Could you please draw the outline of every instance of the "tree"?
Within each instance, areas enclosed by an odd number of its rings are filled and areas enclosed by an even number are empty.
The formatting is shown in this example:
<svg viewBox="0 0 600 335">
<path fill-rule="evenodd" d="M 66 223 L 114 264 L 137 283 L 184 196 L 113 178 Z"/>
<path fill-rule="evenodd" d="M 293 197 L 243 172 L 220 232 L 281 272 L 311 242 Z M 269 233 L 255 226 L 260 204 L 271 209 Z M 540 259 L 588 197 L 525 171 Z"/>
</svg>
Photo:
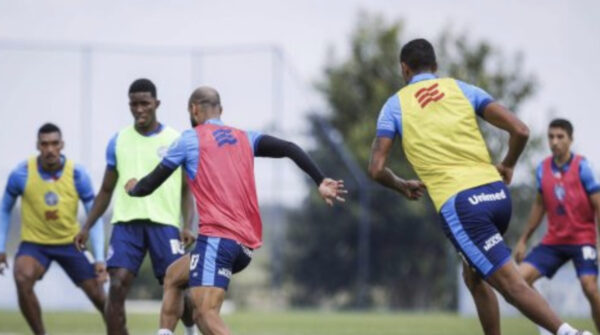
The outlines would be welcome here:
<svg viewBox="0 0 600 335">
<path fill-rule="evenodd" d="M 439 228 L 439 218 L 428 198 L 417 202 L 408 202 L 395 193 L 372 183 L 369 293 L 370 303 L 392 307 L 409 308 L 449 308 L 455 304 L 457 256 Z M 317 130 L 317 123 L 312 123 L 318 146 L 310 153 L 321 166 L 326 167 L 327 174 L 344 178 L 351 193 L 346 204 L 331 210 L 324 207 L 315 194 L 310 194 L 299 209 L 288 213 L 292 223 L 288 231 L 287 275 L 295 288 L 293 302 L 297 304 L 315 304 L 327 302 L 343 306 L 352 306 L 356 300 L 357 219 L 359 211 L 356 190 L 346 169 Z M 361 13 L 351 40 L 351 54 L 341 62 L 332 57 L 327 61 L 324 77 L 316 86 L 324 96 L 331 110 L 326 118 L 340 132 L 346 146 L 351 151 L 358 163 L 366 169 L 378 114 L 383 103 L 404 84 L 399 73 L 398 57 L 401 44 L 402 21 L 387 23 L 381 16 Z M 455 37 L 447 33 L 442 35 L 437 44 L 441 75 L 449 75 L 472 83 L 485 89 L 517 113 L 521 104 L 534 93 L 535 82 L 532 77 L 523 75 L 520 57 L 508 67 L 500 53 L 486 42 L 470 44 L 464 36 Z M 390 167 L 404 177 L 416 177 L 397 144 L 391 156 Z M 491 153 L 495 158 L 505 149 L 496 132 L 484 126 L 484 135 L 489 140 Z"/>
</svg>

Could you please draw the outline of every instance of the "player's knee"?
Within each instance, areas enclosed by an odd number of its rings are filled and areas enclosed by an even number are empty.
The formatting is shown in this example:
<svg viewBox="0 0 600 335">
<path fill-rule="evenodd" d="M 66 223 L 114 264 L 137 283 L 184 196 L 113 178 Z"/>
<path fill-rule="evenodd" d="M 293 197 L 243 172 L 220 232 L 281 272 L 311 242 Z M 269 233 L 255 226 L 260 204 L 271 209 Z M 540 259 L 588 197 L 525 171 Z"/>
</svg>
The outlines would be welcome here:
<svg viewBox="0 0 600 335">
<path fill-rule="evenodd" d="M 116 277 L 111 277 L 110 281 L 109 294 L 112 300 L 113 299 L 125 299 L 125 296 L 128 288 L 124 280 L 120 278 L 115 276 Z"/>
<path fill-rule="evenodd" d="M 509 284 L 511 285 L 506 285 L 498 289 L 503 296 L 507 302 L 514 305 L 519 299 L 519 297 L 525 297 L 528 290 L 531 290 L 531 288 L 524 280 L 520 280 L 520 281 Z"/>
<path fill-rule="evenodd" d="M 482 283 L 483 279 L 475 273 L 470 269 L 468 268 L 464 268 L 462 274 L 464 283 L 470 291 L 473 291 L 476 287 Z"/>
<path fill-rule="evenodd" d="M 203 324 L 205 324 L 210 321 L 213 316 L 218 315 L 218 309 L 214 308 L 208 304 L 204 303 L 202 303 L 195 306 L 193 313 L 193 317 L 195 322 L 199 322 Z"/>
<path fill-rule="evenodd" d="M 36 280 L 35 276 L 31 272 L 20 269 L 15 269 L 14 274 L 14 279 L 16 284 L 19 289 L 27 289 L 32 288 Z"/>
</svg>

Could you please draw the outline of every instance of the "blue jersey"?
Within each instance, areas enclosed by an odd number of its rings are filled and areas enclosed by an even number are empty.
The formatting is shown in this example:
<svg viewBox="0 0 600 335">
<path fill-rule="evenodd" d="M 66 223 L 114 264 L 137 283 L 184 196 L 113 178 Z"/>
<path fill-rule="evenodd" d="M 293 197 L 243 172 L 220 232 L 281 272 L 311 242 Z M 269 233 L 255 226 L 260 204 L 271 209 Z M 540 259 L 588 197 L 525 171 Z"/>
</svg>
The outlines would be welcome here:
<svg viewBox="0 0 600 335">
<path fill-rule="evenodd" d="M 600 185 L 596 179 L 594 175 L 593 171 L 589 162 L 586 158 L 583 158 L 580 163 L 579 172 L 581 182 L 587 194 L 592 194 L 596 192 L 600 191 Z M 574 156 L 572 153 L 569 161 L 560 167 L 559 168 L 553 160 L 551 166 L 553 173 L 566 173 L 570 166 Z M 542 193 L 541 183 L 543 175 L 543 161 L 538 166 L 536 170 L 536 186 L 539 193 Z"/>
<path fill-rule="evenodd" d="M 385 103 L 380 112 L 377 123 L 377 137 L 384 137 L 393 138 L 397 136 L 402 138 L 402 111 L 398 95 L 394 94 Z M 469 102 L 470 102 L 478 116 L 482 117 L 486 106 L 495 100 L 486 92 L 475 86 L 456 80 L 459 87 Z M 414 76 L 409 84 L 436 78 L 434 74 L 428 73 L 425 73 Z"/>
<path fill-rule="evenodd" d="M 199 156 L 199 141 L 197 133 L 194 129 L 188 129 L 182 133 L 179 139 L 172 144 L 162 161 L 161 164 L 172 169 L 176 168 L 179 166 L 183 165 L 189 179 L 193 179 L 196 175 L 198 167 Z M 262 134 L 255 131 L 246 131 L 253 152 L 255 152 L 256 146 Z M 205 122 L 206 124 L 225 125 L 220 119 L 211 119 Z"/>
<path fill-rule="evenodd" d="M 24 191 L 28 176 L 27 161 L 23 161 L 11 173 L 8 180 L 3 197 L 0 212 L 0 253 L 5 252 L 6 240 L 10 224 L 11 211 L 15 204 L 18 197 L 22 195 Z M 92 208 L 94 197 L 94 192 L 90 177 L 82 165 L 75 164 L 74 171 L 74 183 L 79 197 L 83 203 L 87 213 Z M 94 248 L 94 255 L 97 261 L 102 261 L 104 258 L 103 250 L 104 246 L 103 222 L 100 218 L 91 233 L 90 237 Z M 40 163 L 38 166 L 38 172 L 44 181 L 56 180 L 60 178 L 63 172 L 62 168 L 55 172 L 48 172 L 43 170 Z M 63 155 L 60 160 L 64 163 L 66 159 Z"/>
</svg>

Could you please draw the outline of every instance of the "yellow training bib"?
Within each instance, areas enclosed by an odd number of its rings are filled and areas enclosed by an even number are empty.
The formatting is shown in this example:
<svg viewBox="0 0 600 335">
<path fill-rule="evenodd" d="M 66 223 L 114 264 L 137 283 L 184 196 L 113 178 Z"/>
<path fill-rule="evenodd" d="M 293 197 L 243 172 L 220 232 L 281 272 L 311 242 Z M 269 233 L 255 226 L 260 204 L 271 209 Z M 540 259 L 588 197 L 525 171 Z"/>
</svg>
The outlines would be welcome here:
<svg viewBox="0 0 600 335">
<path fill-rule="evenodd" d="M 28 171 L 26 184 L 22 197 L 21 216 L 22 220 L 21 235 L 22 240 L 29 242 L 54 245 L 71 243 L 79 230 L 77 219 L 77 214 L 79 197 L 74 182 L 74 163 L 70 160 L 66 160 L 61 177 L 55 181 L 46 181 L 41 178 L 38 169 L 37 157 L 33 157 L 28 160 L 27 167 Z"/>
<path fill-rule="evenodd" d="M 425 184 L 437 210 L 452 196 L 461 191 L 492 182 L 500 181 L 501 177 L 491 162 L 490 156 L 476 120 L 476 112 L 453 78 L 436 79 L 424 80 L 406 86 L 398 92 L 402 111 L 402 143 L 405 154 L 419 177 Z"/>
</svg>

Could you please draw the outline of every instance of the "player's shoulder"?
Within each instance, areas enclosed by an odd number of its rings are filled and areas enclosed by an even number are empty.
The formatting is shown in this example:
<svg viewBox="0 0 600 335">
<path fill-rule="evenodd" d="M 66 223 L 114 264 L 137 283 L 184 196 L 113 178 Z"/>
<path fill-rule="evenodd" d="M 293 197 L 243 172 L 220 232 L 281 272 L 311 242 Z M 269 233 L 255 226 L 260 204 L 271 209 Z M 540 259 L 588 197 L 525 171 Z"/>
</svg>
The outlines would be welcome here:
<svg viewBox="0 0 600 335">
<path fill-rule="evenodd" d="M 178 137 L 179 136 L 182 134 L 181 132 L 167 125 L 164 125 L 163 123 L 163 127 L 162 132 L 166 133 L 165 134 Z"/>
<path fill-rule="evenodd" d="M 11 176 L 16 175 L 18 175 L 27 174 L 29 158 L 20 162 L 15 166 L 11 172 Z"/>
</svg>

